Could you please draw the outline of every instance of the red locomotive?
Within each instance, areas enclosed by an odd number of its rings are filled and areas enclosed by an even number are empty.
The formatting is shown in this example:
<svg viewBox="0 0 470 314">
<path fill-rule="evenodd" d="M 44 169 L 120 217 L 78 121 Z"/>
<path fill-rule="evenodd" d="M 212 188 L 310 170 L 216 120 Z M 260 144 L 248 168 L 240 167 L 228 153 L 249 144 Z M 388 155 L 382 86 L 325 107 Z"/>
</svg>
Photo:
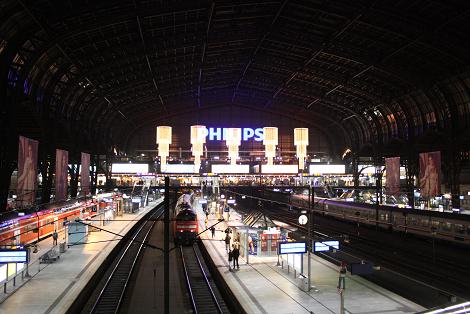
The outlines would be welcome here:
<svg viewBox="0 0 470 314">
<path fill-rule="evenodd" d="M 198 221 L 196 212 L 192 209 L 193 198 L 193 194 L 182 194 L 178 200 L 175 207 L 175 216 L 173 229 L 174 235 L 174 241 L 175 245 L 185 244 L 188 245 L 192 245 L 197 238 L 199 232 Z"/>
</svg>

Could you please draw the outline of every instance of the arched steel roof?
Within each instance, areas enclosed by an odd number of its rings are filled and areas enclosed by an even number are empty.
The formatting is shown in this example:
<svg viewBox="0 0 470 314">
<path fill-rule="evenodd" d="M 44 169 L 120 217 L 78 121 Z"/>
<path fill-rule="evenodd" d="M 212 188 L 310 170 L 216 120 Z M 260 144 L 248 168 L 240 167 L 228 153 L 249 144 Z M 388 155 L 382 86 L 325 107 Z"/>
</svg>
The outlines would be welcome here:
<svg viewBox="0 0 470 314">
<path fill-rule="evenodd" d="M 82 130 L 88 140 L 100 139 L 106 145 L 123 144 L 139 125 L 159 122 L 178 113 L 227 106 L 251 108 L 257 111 L 274 112 L 320 129 L 341 146 L 359 148 L 364 145 L 411 141 L 416 143 L 431 133 L 469 143 L 470 89 L 470 43 L 467 38 L 470 30 L 470 2 L 463 0 L 368 1 L 364 0 L 202 1 L 89 1 L 3 0 L 0 4 L 0 75 L 2 83 L 0 99 L 9 97 L 32 108 L 42 121 L 61 120 L 72 130 Z"/>
</svg>

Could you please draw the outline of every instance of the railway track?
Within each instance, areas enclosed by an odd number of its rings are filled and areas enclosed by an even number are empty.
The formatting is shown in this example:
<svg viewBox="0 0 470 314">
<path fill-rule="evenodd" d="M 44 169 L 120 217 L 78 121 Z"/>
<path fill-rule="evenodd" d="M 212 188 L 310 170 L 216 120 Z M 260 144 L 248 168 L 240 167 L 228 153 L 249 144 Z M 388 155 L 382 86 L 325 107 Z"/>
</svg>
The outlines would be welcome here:
<svg viewBox="0 0 470 314">
<path fill-rule="evenodd" d="M 325 217 L 315 214 L 315 238 L 320 239 L 326 239 L 330 238 L 341 239 L 344 235 L 348 237 L 348 243 L 343 243 L 342 249 L 332 256 L 327 255 L 329 259 L 339 258 L 346 261 L 357 262 L 363 260 L 367 260 L 382 266 L 383 271 L 379 273 L 371 280 L 385 286 L 400 294 L 398 287 L 390 287 L 388 279 L 383 276 L 383 272 L 396 274 L 390 277 L 396 277 L 400 275 L 412 284 L 423 283 L 422 288 L 427 287 L 437 294 L 450 298 L 452 295 L 462 299 L 467 299 L 469 286 L 463 278 L 470 278 L 470 273 L 468 267 L 463 265 L 457 266 L 466 257 L 462 256 L 455 256 L 448 250 L 433 257 L 431 249 L 432 244 L 418 240 L 409 239 L 413 244 L 403 238 L 397 241 L 399 235 L 377 234 L 361 223 L 360 234 L 356 233 L 359 229 L 350 223 L 342 222 L 338 226 L 335 221 L 330 221 Z M 297 228 L 301 234 L 307 235 L 307 227 L 298 224 L 298 212 L 290 210 L 277 204 L 271 204 L 270 208 L 264 208 L 266 215 L 273 219 L 284 222 Z M 418 303 L 425 304 L 433 304 L 433 302 L 425 300 L 424 296 Z M 247 208 L 252 208 L 254 204 L 246 204 Z M 414 295 L 407 297 L 413 299 Z"/>
<path fill-rule="evenodd" d="M 201 255 L 201 253 L 197 245 L 194 245 L 189 247 L 180 247 L 180 250 L 186 282 L 194 313 L 199 314 L 208 313 L 212 314 L 217 313 L 230 313 L 230 312 L 217 287 L 211 277 L 207 267 Z"/>
<path fill-rule="evenodd" d="M 121 305 L 128 283 L 140 254 L 143 250 L 146 241 L 157 220 L 163 215 L 163 203 L 157 207 L 147 220 L 142 223 L 127 242 L 117 258 L 117 261 L 114 266 L 104 285 L 89 312 L 92 313 L 117 313 Z"/>
<path fill-rule="evenodd" d="M 414 251 L 404 248 L 399 248 L 393 243 L 389 243 L 386 250 L 377 240 L 356 235 L 352 230 L 348 230 L 335 228 L 332 224 L 327 224 L 323 222 L 319 225 L 315 225 L 315 229 L 320 228 L 322 233 L 326 233 L 337 240 L 339 235 L 347 235 L 350 242 L 350 244 L 343 246 L 342 251 L 348 253 L 352 256 L 360 259 L 358 256 L 365 260 L 369 260 L 392 269 L 397 267 L 409 275 L 419 277 L 420 280 L 427 281 L 432 278 L 431 283 L 447 281 L 452 283 L 451 287 L 458 287 L 466 290 L 469 287 L 461 281 L 462 276 L 467 277 L 470 275 L 467 269 L 457 267 L 456 263 L 444 258 L 436 258 L 435 263 L 432 263 L 432 257 L 422 253 L 418 250 Z M 296 223 L 296 219 L 287 214 L 278 214 L 270 213 L 269 215 L 277 220 L 284 221 L 296 227 L 306 234 L 307 228 Z M 314 235 L 318 236 L 317 231 Z"/>
</svg>

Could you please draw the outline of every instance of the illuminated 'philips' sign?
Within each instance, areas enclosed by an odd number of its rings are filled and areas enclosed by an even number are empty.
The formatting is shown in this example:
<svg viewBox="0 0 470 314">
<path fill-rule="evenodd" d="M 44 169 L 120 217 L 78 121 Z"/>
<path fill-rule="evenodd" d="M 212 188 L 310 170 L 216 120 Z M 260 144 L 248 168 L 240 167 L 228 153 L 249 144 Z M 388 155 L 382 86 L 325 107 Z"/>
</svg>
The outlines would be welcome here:
<svg viewBox="0 0 470 314">
<path fill-rule="evenodd" d="M 257 129 L 249 128 L 241 128 L 242 130 L 242 139 L 243 141 L 247 141 L 253 139 L 256 141 L 263 141 L 264 137 L 264 129 L 262 128 L 255 128 Z M 217 128 L 209 127 L 211 128 L 206 128 L 206 138 L 207 136 L 209 141 L 217 141 L 226 140 L 227 128 Z"/>
</svg>

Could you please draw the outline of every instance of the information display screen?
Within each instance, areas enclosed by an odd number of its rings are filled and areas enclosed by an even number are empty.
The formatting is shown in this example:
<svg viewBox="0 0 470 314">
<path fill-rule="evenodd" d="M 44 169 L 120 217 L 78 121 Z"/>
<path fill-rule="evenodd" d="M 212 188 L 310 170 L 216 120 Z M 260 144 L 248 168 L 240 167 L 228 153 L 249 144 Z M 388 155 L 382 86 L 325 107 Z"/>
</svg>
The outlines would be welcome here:
<svg viewBox="0 0 470 314">
<path fill-rule="evenodd" d="M 25 250 L 0 250 L 0 264 L 3 263 L 26 263 L 28 262 L 28 258 L 27 251 Z"/>
<path fill-rule="evenodd" d="M 279 254 L 302 254 L 307 252 L 307 246 L 306 242 L 282 242 L 280 243 L 279 244 Z"/>
<path fill-rule="evenodd" d="M 328 251 L 331 249 L 329 248 L 335 249 L 339 249 L 339 241 L 333 240 L 331 241 L 321 241 L 323 242 L 315 241 L 314 244 L 314 252 L 319 252 Z"/>
</svg>

